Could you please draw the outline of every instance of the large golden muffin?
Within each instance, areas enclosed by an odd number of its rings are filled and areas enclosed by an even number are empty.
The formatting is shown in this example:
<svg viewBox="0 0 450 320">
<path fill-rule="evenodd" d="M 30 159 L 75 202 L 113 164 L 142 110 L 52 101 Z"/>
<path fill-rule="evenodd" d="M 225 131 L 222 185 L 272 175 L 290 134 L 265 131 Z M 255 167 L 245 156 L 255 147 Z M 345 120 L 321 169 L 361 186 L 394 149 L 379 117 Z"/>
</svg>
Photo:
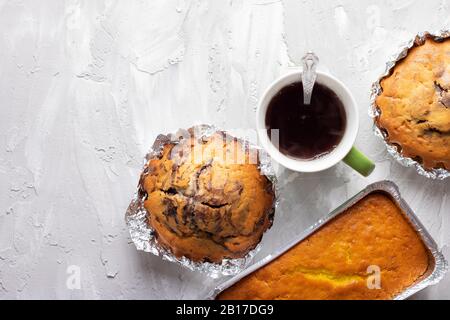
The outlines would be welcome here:
<svg viewBox="0 0 450 320">
<path fill-rule="evenodd" d="M 430 37 L 421 45 L 415 46 L 409 51 L 408 55 L 393 68 L 392 73 L 381 81 L 382 93 L 376 98 L 376 104 L 382 114 L 376 120 L 376 125 L 387 132 L 387 141 L 396 146 L 403 155 L 419 162 L 427 169 L 440 168 L 450 170 L 450 38 L 442 42 L 437 42 Z"/>
<path fill-rule="evenodd" d="M 429 265 L 429 254 L 420 237 L 404 217 L 401 210 L 388 195 L 381 193 L 371 193 L 310 236 L 270 263 L 249 275 L 219 295 L 218 299 L 261 299 L 265 300 L 280 299 L 334 299 L 391 299 L 413 284 L 425 274 Z M 380 272 L 380 288 L 376 288 L 376 281 L 371 277 L 376 269 L 376 265 Z"/>
<path fill-rule="evenodd" d="M 271 181 L 260 172 L 258 155 L 241 141 L 219 131 L 208 137 L 196 136 L 192 128 L 188 133 L 176 142 L 166 139 L 161 148 L 161 153 L 149 160 L 141 178 L 141 187 L 147 196 L 144 205 L 148 215 L 148 223 L 154 229 L 158 242 L 177 257 L 186 257 L 192 261 L 220 263 L 224 259 L 242 258 L 259 243 L 263 234 L 272 224 L 275 197 Z"/>
</svg>

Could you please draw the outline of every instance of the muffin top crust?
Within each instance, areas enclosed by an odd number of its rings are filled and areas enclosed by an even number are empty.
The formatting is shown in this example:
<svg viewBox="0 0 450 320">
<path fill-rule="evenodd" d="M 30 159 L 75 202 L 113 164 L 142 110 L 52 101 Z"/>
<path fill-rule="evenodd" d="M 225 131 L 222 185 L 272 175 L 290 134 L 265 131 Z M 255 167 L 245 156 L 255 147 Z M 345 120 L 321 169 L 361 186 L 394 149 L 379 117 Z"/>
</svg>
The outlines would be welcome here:
<svg viewBox="0 0 450 320">
<path fill-rule="evenodd" d="M 382 93 L 376 98 L 376 104 L 381 114 L 376 119 L 376 123 L 379 128 L 385 131 L 389 143 L 396 146 L 398 150 L 403 156 L 411 158 L 422 164 L 427 169 L 442 168 L 450 171 L 450 39 L 439 42 L 428 37 L 422 45 L 413 47 L 405 58 L 396 64 L 390 75 L 384 78 L 381 82 Z"/>
<path fill-rule="evenodd" d="M 148 223 L 154 230 L 159 243 L 178 257 L 186 257 L 194 261 L 219 263 L 225 258 L 242 258 L 259 243 L 264 232 L 271 226 L 274 212 L 274 194 L 272 182 L 260 172 L 258 164 L 258 155 L 250 151 L 243 142 L 220 131 L 206 137 L 196 137 L 192 129 L 176 143 L 166 139 L 162 146 L 160 155 L 150 158 L 141 179 L 141 187 L 146 196 L 144 204 L 147 214 Z"/>
</svg>

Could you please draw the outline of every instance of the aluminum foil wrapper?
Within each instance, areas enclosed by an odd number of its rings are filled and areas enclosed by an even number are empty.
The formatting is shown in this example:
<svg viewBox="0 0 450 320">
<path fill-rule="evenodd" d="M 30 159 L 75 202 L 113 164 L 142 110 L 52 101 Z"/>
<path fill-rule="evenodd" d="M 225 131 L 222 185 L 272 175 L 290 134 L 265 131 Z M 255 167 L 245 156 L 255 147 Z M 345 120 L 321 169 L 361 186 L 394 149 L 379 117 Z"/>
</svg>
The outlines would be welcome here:
<svg viewBox="0 0 450 320">
<path fill-rule="evenodd" d="M 199 271 L 213 278 L 217 278 L 223 276 L 235 275 L 243 271 L 251 262 L 253 258 L 260 249 L 260 245 L 257 246 L 244 257 L 239 259 L 226 259 L 220 264 L 205 262 L 195 262 L 185 257 L 178 258 L 159 244 L 155 236 L 154 231 L 147 222 L 147 212 L 144 206 L 145 195 L 142 191 L 140 182 L 134 196 L 127 210 L 125 218 L 130 234 L 132 240 L 138 250 L 151 253 L 162 258 L 162 259 L 176 263 L 193 271 Z M 264 175 L 272 182 L 275 199 L 273 206 L 273 212 L 278 203 L 278 192 L 276 175 L 272 165 L 270 156 L 261 148 L 239 138 L 245 147 L 258 152 L 259 166 L 260 172 Z M 145 172 L 148 160 L 160 155 L 165 144 L 169 142 L 175 143 L 179 142 L 180 137 L 186 136 L 188 130 L 181 129 L 176 133 L 167 135 L 159 135 L 156 139 L 154 144 L 146 156 L 145 164 L 143 170 Z M 195 132 L 195 136 L 199 138 L 212 136 L 217 131 L 224 131 L 209 125 L 201 125 L 190 128 Z"/>
<path fill-rule="evenodd" d="M 397 149 L 396 145 L 390 144 L 387 140 L 387 133 L 377 126 L 375 120 L 382 114 L 376 104 L 376 98 L 382 93 L 381 82 L 385 77 L 389 76 L 398 62 L 407 56 L 409 50 L 414 47 L 422 45 L 429 38 L 440 41 L 450 37 L 450 30 L 442 30 L 434 33 L 425 32 L 420 33 L 406 44 L 401 45 L 398 51 L 398 53 L 392 56 L 387 63 L 385 71 L 379 79 L 372 85 L 371 96 L 371 102 L 369 110 L 369 114 L 374 120 L 374 129 L 375 135 L 383 139 L 389 154 L 401 164 L 407 167 L 414 167 L 419 174 L 431 179 L 442 180 L 450 177 L 450 171 L 443 169 L 427 169 L 420 163 L 408 157 L 404 157 Z"/>
<path fill-rule="evenodd" d="M 437 244 L 428 232 L 412 210 L 402 197 L 397 185 L 390 181 L 385 180 L 371 184 L 330 213 L 299 234 L 298 237 L 286 246 L 280 248 L 267 257 L 251 266 L 243 272 L 220 284 L 206 295 L 205 299 L 210 300 L 215 299 L 219 294 L 232 286 L 250 274 L 262 268 L 282 255 L 340 215 L 345 213 L 347 209 L 351 207 L 373 192 L 382 192 L 390 196 L 392 199 L 401 210 L 404 216 L 416 231 L 421 238 L 429 254 L 429 266 L 427 271 L 414 283 L 394 297 L 395 300 L 402 300 L 406 299 L 425 288 L 436 284 L 442 280 L 448 270 L 448 263 L 443 255 L 440 251 Z"/>
</svg>

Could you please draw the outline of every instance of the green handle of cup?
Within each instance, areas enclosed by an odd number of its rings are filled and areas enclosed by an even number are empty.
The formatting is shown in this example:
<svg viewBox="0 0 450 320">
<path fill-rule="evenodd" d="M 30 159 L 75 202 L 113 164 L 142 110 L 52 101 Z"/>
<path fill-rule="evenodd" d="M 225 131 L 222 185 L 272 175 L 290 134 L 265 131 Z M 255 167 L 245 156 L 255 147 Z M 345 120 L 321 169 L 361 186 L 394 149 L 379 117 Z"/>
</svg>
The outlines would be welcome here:
<svg viewBox="0 0 450 320">
<path fill-rule="evenodd" d="M 375 169 L 375 165 L 371 160 L 367 158 L 364 154 L 354 147 L 353 147 L 343 160 L 346 164 L 365 177 L 369 176 L 373 171 Z"/>
</svg>

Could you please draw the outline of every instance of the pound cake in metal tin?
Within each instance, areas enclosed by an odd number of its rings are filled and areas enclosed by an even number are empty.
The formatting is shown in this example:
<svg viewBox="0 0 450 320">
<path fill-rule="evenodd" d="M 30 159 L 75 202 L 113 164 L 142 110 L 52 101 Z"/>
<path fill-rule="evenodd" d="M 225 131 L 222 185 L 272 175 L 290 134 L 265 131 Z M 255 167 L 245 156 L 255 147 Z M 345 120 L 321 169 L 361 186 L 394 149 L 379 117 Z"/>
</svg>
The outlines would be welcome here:
<svg viewBox="0 0 450 320">
<path fill-rule="evenodd" d="M 221 293 L 217 298 L 227 300 L 260 299 L 264 300 L 281 299 L 303 300 L 330 299 L 391 299 L 420 280 L 427 271 L 430 263 L 429 253 L 420 236 L 407 220 L 402 211 L 388 195 L 380 192 L 373 192 L 327 223 L 311 235 L 271 262 L 252 273 Z M 379 282 L 375 282 L 375 272 L 379 272 Z"/>
</svg>

